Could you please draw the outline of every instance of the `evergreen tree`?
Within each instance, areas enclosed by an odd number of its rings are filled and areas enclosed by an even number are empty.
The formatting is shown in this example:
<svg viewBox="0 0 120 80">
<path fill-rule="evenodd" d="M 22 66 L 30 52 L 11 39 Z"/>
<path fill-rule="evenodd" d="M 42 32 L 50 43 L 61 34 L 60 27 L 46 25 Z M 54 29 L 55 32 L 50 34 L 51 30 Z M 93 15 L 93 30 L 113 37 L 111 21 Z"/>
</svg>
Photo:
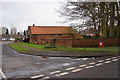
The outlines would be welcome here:
<svg viewBox="0 0 120 80">
<path fill-rule="evenodd" d="M 10 30 L 6 29 L 6 33 L 4 34 L 9 34 L 9 31 Z"/>
</svg>

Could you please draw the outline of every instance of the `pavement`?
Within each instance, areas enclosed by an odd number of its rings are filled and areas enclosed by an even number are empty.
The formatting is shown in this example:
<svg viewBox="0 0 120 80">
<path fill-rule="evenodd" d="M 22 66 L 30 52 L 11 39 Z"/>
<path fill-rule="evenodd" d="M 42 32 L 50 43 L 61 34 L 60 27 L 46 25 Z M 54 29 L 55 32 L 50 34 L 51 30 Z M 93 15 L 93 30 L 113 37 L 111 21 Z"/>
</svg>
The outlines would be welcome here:
<svg viewBox="0 0 120 80">
<path fill-rule="evenodd" d="M 41 50 L 35 49 L 21 45 L 18 45 L 24 47 L 30 50 L 26 53 L 22 53 L 25 54 L 33 55 L 40 56 L 53 57 L 80 57 L 78 58 L 82 57 L 80 58 L 93 57 L 100 57 L 112 55 L 118 55 L 118 53 L 106 52 L 89 52 L 75 51 L 57 51 L 45 50 Z M 20 51 L 20 53 L 21 53 L 21 52 Z"/>
<path fill-rule="evenodd" d="M 68 80 L 73 78 L 77 79 L 84 78 L 113 78 L 118 79 L 119 76 L 118 65 L 120 59 L 120 55 L 113 55 L 101 57 L 82 58 L 70 57 L 49 57 L 43 58 L 43 56 L 38 56 L 32 55 L 22 54 L 18 52 L 17 52 L 8 45 L 10 43 L 4 42 L 2 46 L 3 47 L 2 54 L 2 64 L 3 62 L 2 70 L 5 75 L 7 78 L 12 80 L 14 78 L 18 78 L 16 79 L 23 78 L 28 78 L 28 80 L 32 79 L 39 80 L 48 80 L 46 79 L 55 80 L 66 79 Z M 70 79 L 67 79 L 68 78 Z"/>
</svg>

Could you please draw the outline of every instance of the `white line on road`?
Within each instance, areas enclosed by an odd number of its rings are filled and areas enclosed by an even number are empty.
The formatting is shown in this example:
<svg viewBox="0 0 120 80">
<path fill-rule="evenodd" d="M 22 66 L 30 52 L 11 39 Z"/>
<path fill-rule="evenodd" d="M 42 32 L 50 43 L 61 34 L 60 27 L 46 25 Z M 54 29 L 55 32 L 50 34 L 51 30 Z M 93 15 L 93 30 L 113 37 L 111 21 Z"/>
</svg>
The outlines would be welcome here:
<svg viewBox="0 0 120 80">
<path fill-rule="evenodd" d="M 82 70 L 81 67 L 80 69 L 72 70 L 72 72 L 76 72 Z"/>
<path fill-rule="evenodd" d="M 97 61 L 99 62 L 103 62 L 105 60 L 99 60 L 101 61 Z"/>
<path fill-rule="evenodd" d="M 50 72 L 50 74 L 53 74 L 61 72 L 59 69 L 58 71 Z"/>
<path fill-rule="evenodd" d="M 40 80 L 45 80 L 51 78 L 48 76 L 44 77 L 41 79 L 37 79 Z"/>
<path fill-rule="evenodd" d="M 84 67 L 88 65 L 86 65 L 81 65 L 78 67 Z"/>
<path fill-rule="evenodd" d="M 45 77 L 43 77 L 42 80 L 49 79 L 51 77 L 47 76 Z"/>
<path fill-rule="evenodd" d="M 96 66 L 99 66 L 104 64 L 102 63 L 98 63 L 100 64 L 96 64 Z"/>
<path fill-rule="evenodd" d="M 44 74 L 40 74 L 42 75 L 39 75 L 31 77 L 32 78 L 39 78 L 44 76 Z"/>
<path fill-rule="evenodd" d="M 84 67 L 88 69 L 90 67 L 86 66 L 88 67 Z"/>
<path fill-rule="evenodd" d="M 103 62 L 106 63 L 111 63 L 111 61 L 105 61 L 107 62 Z"/>
<path fill-rule="evenodd" d="M 89 69 L 87 68 L 91 68 L 95 66 L 88 66 L 86 67 L 85 68 Z"/>
<path fill-rule="evenodd" d="M 68 74 L 68 72 L 64 72 L 64 73 L 57 74 L 56 76 L 62 76 Z"/>
<path fill-rule="evenodd" d="M 4 73 L 3 73 L 1 68 L 0 67 L 0 72 L 3 78 L 7 79 L 7 78 Z"/>
<path fill-rule="evenodd" d="M 93 66 L 87 66 L 90 68 L 95 67 Z"/>
<path fill-rule="evenodd" d="M 111 58 L 107 58 L 109 59 L 104 59 L 107 60 L 111 60 Z"/>
<path fill-rule="evenodd" d="M 113 59 L 115 60 L 111 60 L 113 61 L 117 61 L 119 59 Z"/>
<path fill-rule="evenodd" d="M 65 69 L 68 70 L 77 69 L 74 67 L 70 67 L 70 68 Z"/>
<path fill-rule="evenodd" d="M 111 57 L 114 58 L 118 58 L 116 57 Z"/>
<path fill-rule="evenodd" d="M 91 62 L 93 63 L 88 63 L 91 64 L 95 64 L 97 62 Z"/>
</svg>

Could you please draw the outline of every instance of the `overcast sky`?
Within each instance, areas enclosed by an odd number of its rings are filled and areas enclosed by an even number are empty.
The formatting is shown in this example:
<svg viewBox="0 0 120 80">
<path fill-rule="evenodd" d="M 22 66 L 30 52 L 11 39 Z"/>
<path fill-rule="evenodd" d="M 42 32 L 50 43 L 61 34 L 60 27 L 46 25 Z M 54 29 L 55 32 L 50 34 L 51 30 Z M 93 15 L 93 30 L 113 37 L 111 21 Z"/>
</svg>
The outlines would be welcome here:
<svg viewBox="0 0 120 80">
<path fill-rule="evenodd" d="M 15 25 L 13 26 L 17 27 L 17 31 L 20 31 L 27 30 L 28 26 L 33 25 L 31 24 L 35 24 L 37 26 L 46 26 L 44 25 L 50 26 L 48 25 L 52 26 L 56 26 L 54 25 L 61 26 L 69 26 L 69 24 L 65 23 L 67 24 L 59 23 L 60 21 L 64 21 L 64 18 L 59 17 L 59 14 L 53 9 L 60 9 L 61 4 L 58 2 L 64 2 L 64 0 L 3 0 L 2 3 L 2 24 L 1 22 L 0 26 L 2 26 L 6 27 L 10 29 L 12 26 L 9 24 Z M 1 16 L 1 12 L 0 14 Z"/>
</svg>

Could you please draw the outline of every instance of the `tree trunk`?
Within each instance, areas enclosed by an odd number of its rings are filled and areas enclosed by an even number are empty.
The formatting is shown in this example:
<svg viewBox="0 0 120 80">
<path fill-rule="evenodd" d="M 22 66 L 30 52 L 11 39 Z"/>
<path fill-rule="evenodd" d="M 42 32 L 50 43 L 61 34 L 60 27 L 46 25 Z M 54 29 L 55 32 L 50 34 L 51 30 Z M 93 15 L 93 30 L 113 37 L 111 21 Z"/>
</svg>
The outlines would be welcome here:
<svg viewBox="0 0 120 80">
<path fill-rule="evenodd" d="M 102 29 L 103 33 L 103 38 L 106 38 L 107 37 L 106 28 L 106 23 L 104 9 L 105 11 L 105 3 L 99 3 L 101 4 L 100 7 L 101 10 L 101 14 L 103 14 L 101 18 L 102 18 L 102 23 L 103 31 Z"/>
<path fill-rule="evenodd" d="M 116 37 L 119 38 L 120 36 L 120 17 L 118 4 L 116 2 L 116 6 L 117 16 L 117 20 L 118 24 L 117 22 L 116 33 Z"/>
<path fill-rule="evenodd" d="M 110 11 L 111 9 L 110 14 L 110 37 L 114 37 L 115 30 L 114 29 L 114 11 L 115 9 L 114 8 L 115 6 L 113 2 L 111 3 L 110 4 Z"/>
</svg>

